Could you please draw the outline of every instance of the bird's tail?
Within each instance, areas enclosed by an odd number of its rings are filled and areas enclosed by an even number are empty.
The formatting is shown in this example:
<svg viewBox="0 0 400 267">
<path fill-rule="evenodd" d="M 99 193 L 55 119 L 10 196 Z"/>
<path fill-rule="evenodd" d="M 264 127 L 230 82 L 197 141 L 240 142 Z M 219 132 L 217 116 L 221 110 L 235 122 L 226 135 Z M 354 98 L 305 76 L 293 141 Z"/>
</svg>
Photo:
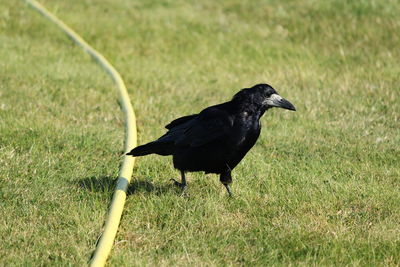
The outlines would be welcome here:
<svg viewBox="0 0 400 267">
<path fill-rule="evenodd" d="M 163 143 L 155 141 L 151 142 L 144 145 L 138 146 L 130 151 L 125 155 L 131 155 L 136 157 L 151 154 L 167 155 L 171 155 L 173 153 L 171 145 L 167 143 Z"/>
</svg>

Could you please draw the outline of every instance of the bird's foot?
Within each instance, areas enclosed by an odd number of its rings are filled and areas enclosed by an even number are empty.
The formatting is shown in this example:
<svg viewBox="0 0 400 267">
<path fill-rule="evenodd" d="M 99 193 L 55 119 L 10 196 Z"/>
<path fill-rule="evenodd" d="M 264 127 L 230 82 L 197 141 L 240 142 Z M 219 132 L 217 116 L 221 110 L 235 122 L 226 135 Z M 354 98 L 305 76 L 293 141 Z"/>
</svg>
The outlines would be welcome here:
<svg viewBox="0 0 400 267">
<path fill-rule="evenodd" d="M 187 187 L 187 184 L 185 183 L 178 182 L 178 181 L 174 179 L 169 179 L 171 180 L 171 182 L 172 180 L 174 185 L 183 189 L 183 188 Z"/>
<path fill-rule="evenodd" d="M 229 185 L 230 184 L 224 184 L 225 188 L 226 188 L 229 195 L 229 197 L 233 197 L 233 194 Z"/>
<path fill-rule="evenodd" d="M 174 179 L 169 179 L 174 182 L 173 183 L 173 184 L 178 187 L 182 189 L 182 194 L 180 195 L 184 196 L 187 196 L 187 183 L 183 183 L 179 182 L 178 181 Z"/>
</svg>

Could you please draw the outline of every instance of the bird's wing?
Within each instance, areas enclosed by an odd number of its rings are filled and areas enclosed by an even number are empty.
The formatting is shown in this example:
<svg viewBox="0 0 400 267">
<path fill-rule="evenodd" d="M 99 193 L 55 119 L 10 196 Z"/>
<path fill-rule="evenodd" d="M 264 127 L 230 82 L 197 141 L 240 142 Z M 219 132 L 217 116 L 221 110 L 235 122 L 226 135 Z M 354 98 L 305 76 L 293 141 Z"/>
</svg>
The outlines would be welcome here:
<svg viewBox="0 0 400 267">
<path fill-rule="evenodd" d="M 229 113 L 223 110 L 212 107 L 204 110 L 199 114 L 195 117 L 183 125 L 182 126 L 179 136 L 175 140 L 175 145 L 182 146 L 189 145 L 195 147 L 203 145 L 217 140 L 221 140 L 228 135 L 233 125 L 233 120 L 229 114 Z"/>
<path fill-rule="evenodd" d="M 171 129 L 181 124 L 185 123 L 190 120 L 196 117 L 199 114 L 194 114 L 192 115 L 184 116 L 176 119 L 171 122 L 167 125 L 166 124 L 165 128 L 170 130 Z"/>
</svg>

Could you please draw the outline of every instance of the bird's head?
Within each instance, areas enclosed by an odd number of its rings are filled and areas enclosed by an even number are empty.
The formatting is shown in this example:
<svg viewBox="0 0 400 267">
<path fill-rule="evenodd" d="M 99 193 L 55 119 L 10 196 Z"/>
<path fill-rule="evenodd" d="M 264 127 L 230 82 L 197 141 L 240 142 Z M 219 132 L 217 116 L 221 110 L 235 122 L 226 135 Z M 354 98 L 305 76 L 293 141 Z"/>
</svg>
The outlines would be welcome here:
<svg viewBox="0 0 400 267">
<path fill-rule="evenodd" d="M 243 89 L 233 96 L 233 100 L 237 100 L 251 104 L 257 106 L 264 111 L 268 109 L 273 107 L 277 107 L 286 109 L 294 111 L 296 110 L 294 106 L 287 100 L 283 98 L 278 94 L 274 88 L 267 84 L 258 84 L 250 88 Z"/>
</svg>

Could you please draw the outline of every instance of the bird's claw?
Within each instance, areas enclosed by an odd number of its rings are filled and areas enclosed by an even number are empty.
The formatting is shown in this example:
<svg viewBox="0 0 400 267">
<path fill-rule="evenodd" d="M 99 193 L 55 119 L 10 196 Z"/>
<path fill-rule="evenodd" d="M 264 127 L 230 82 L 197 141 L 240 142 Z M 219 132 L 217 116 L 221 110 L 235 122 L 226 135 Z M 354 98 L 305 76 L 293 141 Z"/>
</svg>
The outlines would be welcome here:
<svg viewBox="0 0 400 267">
<path fill-rule="evenodd" d="M 188 184 L 179 182 L 176 180 L 171 178 L 170 181 L 173 181 L 173 184 L 178 187 L 182 189 L 182 193 L 181 196 L 188 196 L 187 193 L 187 185 Z"/>
<path fill-rule="evenodd" d="M 178 187 L 182 188 L 186 187 L 186 184 L 181 183 L 176 180 L 172 178 L 169 180 L 174 182 L 173 183 L 173 184 Z"/>
<path fill-rule="evenodd" d="M 233 194 L 229 185 L 230 184 L 224 184 L 224 185 L 227 190 L 229 197 L 232 198 L 233 196 Z"/>
</svg>

